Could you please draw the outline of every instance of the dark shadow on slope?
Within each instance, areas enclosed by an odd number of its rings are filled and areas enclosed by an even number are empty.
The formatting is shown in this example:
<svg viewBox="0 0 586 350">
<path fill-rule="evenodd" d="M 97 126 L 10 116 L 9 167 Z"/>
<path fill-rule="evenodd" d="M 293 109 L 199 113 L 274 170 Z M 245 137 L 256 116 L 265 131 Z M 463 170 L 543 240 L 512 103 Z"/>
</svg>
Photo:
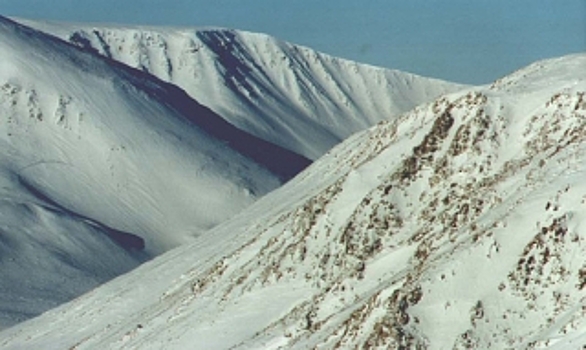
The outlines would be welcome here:
<svg viewBox="0 0 586 350">
<path fill-rule="evenodd" d="M 135 251 L 143 251 L 145 247 L 145 243 L 144 239 L 134 234 L 117 230 L 92 219 L 71 211 L 57 203 L 20 175 L 17 175 L 19 183 L 31 194 L 38 199 L 47 204 L 43 207 L 48 211 L 65 213 L 73 218 L 83 221 L 103 232 L 113 241 L 127 251 L 131 252 Z"/>
<path fill-rule="evenodd" d="M 122 69 L 128 79 L 138 88 L 162 104 L 176 111 L 190 122 L 239 153 L 252 160 L 277 176 L 284 182 L 294 177 L 312 163 L 310 159 L 241 130 L 225 120 L 209 108 L 197 102 L 182 89 L 170 83 L 165 82 L 148 73 L 127 66 L 111 59 L 112 64 Z"/>
<path fill-rule="evenodd" d="M 113 66 L 121 70 L 130 81 L 138 88 L 161 103 L 178 112 L 192 123 L 241 154 L 251 159 L 277 176 L 283 181 L 289 180 L 311 164 L 311 160 L 291 151 L 243 131 L 228 122 L 209 108 L 200 104 L 182 89 L 173 84 L 166 82 L 147 72 L 129 66 L 105 56 L 100 55 L 87 39 L 83 38 L 81 34 L 74 40 L 76 47 L 106 60 Z M 231 77 L 227 82 L 230 88 L 236 89 L 233 79 L 242 82 L 246 82 L 245 75 L 247 71 L 241 68 L 242 64 L 234 58 L 230 59 L 233 55 L 226 54 L 218 58 L 223 66 L 230 70 L 227 74 Z"/>
<path fill-rule="evenodd" d="M 210 109 L 200 104 L 188 95 L 185 91 L 174 85 L 163 81 L 152 75 L 97 53 L 95 49 L 88 47 L 89 43 L 80 38 L 76 41 L 77 45 L 70 43 L 48 34 L 32 29 L 0 16 L 0 25 L 11 27 L 13 31 L 18 31 L 27 36 L 33 36 L 48 42 L 52 42 L 56 48 L 60 46 L 66 46 L 75 50 L 59 50 L 62 55 L 61 59 L 69 60 L 72 64 L 80 69 L 101 73 L 96 68 L 96 59 L 106 61 L 108 65 L 119 70 L 134 86 L 168 107 L 178 112 L 190 122 L 246 157 L 251 159 L 277 176 L 283 181 L 287 181 L 311 164 L 311 160 L 284 148 L 242 131 L 225 120 Z M 224 62 L 224 64 L 236 64 L 236 62 Z M 122 80 L 122 89 L 127 84 Z"/>
<path fill-rule="evenodd" d="M 255 91 L 246 78 L 251 78 L 252 69 L 239 57 L 246 57 L 249 63 L 254 64 L 254 60 L 250 56 L 246 55 L 246 50 L 240 45 L 236 39 L 236 35 L 233 31 L 226 30 L 222 31 L 197 31 L 196 36 L 215 53 L 219 65 L 225 69 L 223 75 L 224 79 L 224 83 L 231 91 L 239 91 L 241 87 L 246 90 L 249 95 L 253 98 L 260 98 Z M 264 72 L 261 67 L 255 66 L 257 72 Z"/>
<path fill-rule="evenodd" d="M 183 116 L 215 138 L 224 142 L 231 148 L 254 161 L 270 171 L 284 181 L 289 180 L 311 164 L 310 160 L 298 154 L 259 138 L 240 130 L 220 117 L 210 109 L 200 104 L 194 100 L 181 89 L 169 84 L 167 89 L 150 90 L 155 93 L 159 99 L 166 102 L 168 106 L 176 110 Z"/>
</svg>

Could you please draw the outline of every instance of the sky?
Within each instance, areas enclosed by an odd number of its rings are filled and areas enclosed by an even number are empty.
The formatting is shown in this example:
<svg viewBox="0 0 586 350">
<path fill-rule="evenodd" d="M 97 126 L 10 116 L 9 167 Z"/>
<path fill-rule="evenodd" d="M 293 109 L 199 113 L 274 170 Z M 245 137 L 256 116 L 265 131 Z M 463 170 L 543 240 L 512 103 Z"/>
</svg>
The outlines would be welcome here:
<svg viewBox="0 0 586 350">
<path fill-rule="evenodd" d="M 98 1 L 76 0 L 0 0 L 0 14 L 6 16 L 75 22 L 104 22 L 108 23 L 198 27 L 203 26 L 217 26 L 265 33 L 290 42 L 303 45 L 332 55 L 370 64 L 462 83 L 477 84 L 488 83 L 537 60 L 586 51 L 586 0 L 339 0 L 104 0 Z"/>
</svg>

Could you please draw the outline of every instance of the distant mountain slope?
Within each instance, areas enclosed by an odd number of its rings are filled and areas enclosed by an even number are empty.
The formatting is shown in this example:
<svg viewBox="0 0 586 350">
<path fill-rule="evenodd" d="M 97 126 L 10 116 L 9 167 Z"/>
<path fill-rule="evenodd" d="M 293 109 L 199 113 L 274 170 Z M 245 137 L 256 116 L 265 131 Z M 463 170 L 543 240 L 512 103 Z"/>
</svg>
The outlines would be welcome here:
<svg viewBox="0 0 586 350">
<path fill-rule="evenodd" d="M 332 57 L 307 48 L 280 41 L 267 35 L 224 29 L 202 29 L 74 25 L 22 21 L 29 25 L 54 34 L 77 45 L 97 51 L 101 54 L 155 75 L 182 88 L 190 95 L 219 114 L 231 123 L 252 134 L 315 160 L 332 147 L 354 133 L 434 99 L 442 94 L 459 90 L 464 86 L 438 80 L 425 78 L 403 72 L 373 67 Z"/>
<path fill-rule="evenodd" d="M 586 343 L 586 322 L 583 304 L 586 297 L 586 181 L 586 55 L 577 55 L 537 63 L 487 86 L 450 95 L 350 138 L 283 187 L 269 194 L 233 219 L 199 237 L 192 245 L 180 247 L 64 306 L 0 334 L 0 346 L 7 349 L 44 347 L 88 349 L 98 348 L 283 349 L 411 348 L 454 349 L 552 348 L 575 349 Z"/>
<path fill-rule="evenodd" d="M 145 260 L 187 241 L 230 217 L 307 166 L 308 160 L 291 152 L 240 131 L 189 97 L 181 90 L 150 75 L 86 52 L 61 40 L 0 17 L 0 221 L 0 327 L 13 324 L 72 298 L 136 266 Z"/>
</svg>

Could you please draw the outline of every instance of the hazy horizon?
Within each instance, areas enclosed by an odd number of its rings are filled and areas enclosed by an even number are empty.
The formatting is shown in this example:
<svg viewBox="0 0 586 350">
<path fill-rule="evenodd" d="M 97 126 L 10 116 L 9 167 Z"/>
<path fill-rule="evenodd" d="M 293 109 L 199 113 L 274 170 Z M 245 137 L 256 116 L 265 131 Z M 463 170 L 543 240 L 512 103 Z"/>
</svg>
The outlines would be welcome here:
<svg viewBox="0 0 586 350">
<path fill-rule="evenodd" d="M 116 2 L 109 0 L 98 2 L 76 2 L 69 0 L 42 2 L 31 0 L 0 0 L 0 8 L 4 16 L 75 22 L 97 22 L 173 26 L 218 26 L 264 33 L 332 55 L 365 63 L 463 83 L 479 84 L 487 83 L 537 60 L 585 51 L 586 45 L 586 2 L 582 0 L 569 0 L 562 3 L 551 0 L 541 1 L 538 6 L 527 0 L 509 2 L 504 0 L 471 2 L 462 0 L 444 2 L 419 0 L 405 3 L 377 0 L 363 3 L 347 0 L 335 2 L 278 2 L 267 0 L 221 0 L 213 2 L 197 1 L 176 1 L 168 3 L 158 0 Z"/>
</svg>

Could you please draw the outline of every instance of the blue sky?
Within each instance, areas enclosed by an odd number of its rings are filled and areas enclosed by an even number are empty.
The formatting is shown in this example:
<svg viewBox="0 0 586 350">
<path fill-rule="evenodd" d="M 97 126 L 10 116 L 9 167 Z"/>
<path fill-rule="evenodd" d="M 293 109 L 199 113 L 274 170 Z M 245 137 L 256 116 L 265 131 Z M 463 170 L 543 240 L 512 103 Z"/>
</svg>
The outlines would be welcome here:
<svg viewBox="0 0 586 350">
<path fill-rule="evenodd" d="M 0 14 L 30 18 L 87 22 L 131 23 L 182 26 L 220 26 L 266 33 L 288 41 L 308 46 L 326 53 L 362 62 L 465 83 L 487 83 L 539 59 L 586 51 L 586 0 L 395 0 L 327 0 L 190 0 L 103 0 L 99 1 L 73 0 L 0 0 Z"/>
</svg>

